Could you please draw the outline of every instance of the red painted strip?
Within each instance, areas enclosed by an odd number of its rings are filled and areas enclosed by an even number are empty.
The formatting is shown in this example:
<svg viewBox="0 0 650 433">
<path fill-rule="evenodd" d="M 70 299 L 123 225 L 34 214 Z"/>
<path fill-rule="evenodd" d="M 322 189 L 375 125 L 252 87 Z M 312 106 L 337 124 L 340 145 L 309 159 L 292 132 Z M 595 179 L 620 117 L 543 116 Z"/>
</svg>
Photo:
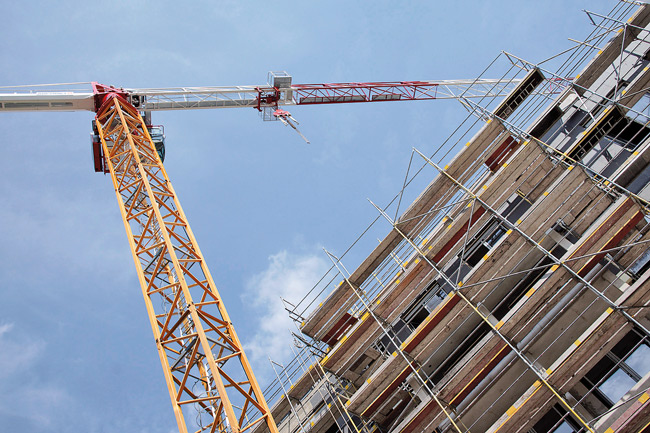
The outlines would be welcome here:
<svg viewBox="0 0 650 433">
<path fill-rule="evenodd" d="M 489 170 L 493 172 L 497 171 L 501 164 L 506 160 L 519 148 L 520 142 L 516 140 L 510 135 L 487 159 L 485 163 Z"/>
<path fill-rule="evenodd" d="M 632 403 L 625 411 L 610 427 L 614 431 L 637 431 L 640 433 L 647 433 L 650 429 L 650 424 L 646 418 L 650 409 L 650 405 L 638 399 Z"/>
<path fill-rule="evenodd" d="M 322 339 L 323 342 L 331 346 L 335 345 L 343 334 L 345 332 L 352 326 L 356 323 L 358 319 L 346 312 L 335 324 L 327 333 Z"/>
<path fill-rule="evenodd" d="M 417 428 L 421 428 L 421 424 L 425 422 L 431 413 L 435 410 L 439 410 L 439 407 L 432 398 L 431 401 L 414 417 L 400 433 L 423 432 Z M 462 401 L 469 393 L 485 376 L 489 371 L 493 369 L 504 356 L 511 350 L 509 346 L 506 346 L 498 356 L 489 363 L 489 367 L 484 368 L 485 373 L 483 376 L 472 381 L 475 383 L 467 392 L 461 391 L 464 395 L 458 400 L 459 396 L 455 397 L 451 404 Z"/>
<path fill-rule="evenodd" d="M 414 417 L 400 433 L 410 433 L 416 431 L 419 433 L 422 433 L 422 430 L 416 430 L 419 426 L 432 411 L 432 409 L 438 409 L 439 411 L 439 406 L 436 404 L 434 399 L 432 398 L 430 402 Z"/>
<path fill-rule="evenodd" d="M 355 329 L 349 339 L 341 346 L 332 352 L 331 351 L 327 360 L 324 365 L 324 367 L 328 367 L 332 365 L 336 361 L 341 358 L 345 351 L 344 348 L 348 342 L 353 344 L 358 336 L 363 334 L 369 327 L 373 323 L 375 323 L 374 320 L 365 320 Z"/>
<path fill-rule="evenodd" d="M 380 406 L 381 404 L 389 398 L 393 391 L 397 389 L 399 386 L 406 378 L 411 372 L 411 368 L 407 367 L 392 381 L 372 403 L 366 410 L 362 412 L 362 416 L 367 417 L 371 416 Z"/>
<path fill-rule="evenodd" d="M 445 302 L 428 323 L 417 332 L 414 337 L 403 349 L 407 352 L 411 352 L 428 334 L 449 312 L 459 301 L 460 297 L 455 294 Z"/>
<path fill-rule="evenodd" d="M 438 263 L 467 232 L 479 219 L 485 212 L 484 208 L 479 206 L 475 211 L 470 220 L 468 224 L 464 224 L 445 245 L 432 259 L 433 263 Z"/>
<path fill-rule="evenodd" d="M 626 199 L 597 229 L 571 256 L 571 258 L 580 256 L 585 254 L 609 228 L 610 228 L 630 209 L 634 202 L 631 198 Z"/>
<path fill-rule="evenodd" d="M 507 346 L 505 342 L 500 342 L 497 346 L 490 351 L 486 357 L 489 361 L 475 377 L 471 379 L 467 386 L 460 391 L 452 400 L 449 404 L 455 405 L 463 401 L 470 393 L 496 366 L 511 350 L 510 346 Z M 497 352 L 494 356 L 494 352 Z"/>
<path fill-rule="evenodd" d="M 599 250 L 601 251 L 611 249 L 617 246 L 621 241 L 634 227 L 643 217 L 643 213 L 639 211 Z M 595 265 L 603 259 L 607 253 L 604 252 L 599 254 L 592 256 L 590 260 L 577 272 L 579 276 L 584 278 Z"/>
</svg>

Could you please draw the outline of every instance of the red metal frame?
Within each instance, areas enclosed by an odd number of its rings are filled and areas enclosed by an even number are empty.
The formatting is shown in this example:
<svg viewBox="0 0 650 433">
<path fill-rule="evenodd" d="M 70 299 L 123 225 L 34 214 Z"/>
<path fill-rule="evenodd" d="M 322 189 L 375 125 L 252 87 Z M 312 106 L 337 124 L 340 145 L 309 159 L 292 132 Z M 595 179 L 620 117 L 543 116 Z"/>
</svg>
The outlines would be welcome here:
<svg viewBox="0 0 650 433">
<path fill-rule="evenodd" d="M 404 100 L 430 100 L 438 98 L 437 90 L 440 84 L 421 81 L 401 81 L 399 82 L 342 83 L 293 85 L 292 88 L 294 101 L 299 105 L 326 104 L 339 103 L 372 102 Z"/>
<path fill-rule="evenodd" d="M 96 82 L 92 82 L 92 86 L 94 94 L 94 107 L 96 113 L 100 111 L 103 104 L 113 97 L 117 97 L 121 98 L 124 102 L 128 102 L 128 94 L 125 90 L 111 86 L 101 84 Z"/>
<path fill-rule="evenodd" d="M 271 92 L 259 88 L 256 88 L 257 92 L 258 92 L 256 109 L 261 112 L 262 110 L 262 103 L 266 106 L 271 105 L 278 106 L 278 102 L 280 99 L 280 91 L 276 88 Z"/>
</svg>

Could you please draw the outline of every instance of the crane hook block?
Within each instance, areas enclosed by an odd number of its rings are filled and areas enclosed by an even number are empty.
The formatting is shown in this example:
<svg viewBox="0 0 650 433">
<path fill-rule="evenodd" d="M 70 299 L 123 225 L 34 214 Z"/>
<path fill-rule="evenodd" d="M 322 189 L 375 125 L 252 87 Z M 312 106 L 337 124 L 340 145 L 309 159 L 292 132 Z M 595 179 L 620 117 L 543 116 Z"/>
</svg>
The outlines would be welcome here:
<svg viewBox="0 0 650 433">
<path fill-rule="evenodd" d="M 303 139 L 308 145 L 310 143 L 308 139 L 303 135 L 297 127 L 299 123 L 288 111 L 278 108 L 273 112 L 273 116 L 282 122 L 285 126 L 289 126 L 295 130 Z"/>
</svg>

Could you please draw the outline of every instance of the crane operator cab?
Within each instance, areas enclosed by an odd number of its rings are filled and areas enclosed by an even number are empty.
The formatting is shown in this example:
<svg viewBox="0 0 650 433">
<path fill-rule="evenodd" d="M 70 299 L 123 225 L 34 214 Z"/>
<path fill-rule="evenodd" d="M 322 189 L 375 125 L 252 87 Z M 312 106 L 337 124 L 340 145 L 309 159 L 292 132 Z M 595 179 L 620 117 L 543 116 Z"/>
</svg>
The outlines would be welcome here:
<svg viewBox="0 0 650 433">
<path fill-rule="evenodd" d="M 162 163 L 165 159 L 165 142 L 164 127 L 161 125 L 148 125 L 147 128 L 150 136 L 155 146 L 157 152 Z"/>
<path fill-rule="evenodd" d="M 93 120 L 92 125 L 93 132 L 92 130 L 91 134 L 92 152 L 95 172 L 99 172 L 108 173 L 109 171 L 104 156 L 101 140 L 95 123 Z M 147 129 L 157 152 L 162 163 L 165 159 L 165 142 L 164 127 L 161 125 L 148 125 Z"/>
</svg>

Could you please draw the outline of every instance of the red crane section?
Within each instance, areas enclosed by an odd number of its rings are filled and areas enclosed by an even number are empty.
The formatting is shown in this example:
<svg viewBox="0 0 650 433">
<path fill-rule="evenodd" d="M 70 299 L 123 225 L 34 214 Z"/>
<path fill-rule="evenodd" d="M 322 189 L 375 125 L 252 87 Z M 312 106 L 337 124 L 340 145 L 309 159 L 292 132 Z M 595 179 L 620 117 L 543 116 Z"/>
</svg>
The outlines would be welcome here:
<svg viewBox="0 0 650 433">
<path fill-rule="evenodd" d="M 356 83 L 310 84 L 300 84 L 292 86 L 293 98 L 297 105 L 367 102 L 406 100 L 425 100 L 438 99 L 438 90 L 441 84 L 422 81 L 405 81 L 403 82 L 380 82 Z M 445 92 L 444 97 L 448 98 L 449 94 Z"/>
</svg>

